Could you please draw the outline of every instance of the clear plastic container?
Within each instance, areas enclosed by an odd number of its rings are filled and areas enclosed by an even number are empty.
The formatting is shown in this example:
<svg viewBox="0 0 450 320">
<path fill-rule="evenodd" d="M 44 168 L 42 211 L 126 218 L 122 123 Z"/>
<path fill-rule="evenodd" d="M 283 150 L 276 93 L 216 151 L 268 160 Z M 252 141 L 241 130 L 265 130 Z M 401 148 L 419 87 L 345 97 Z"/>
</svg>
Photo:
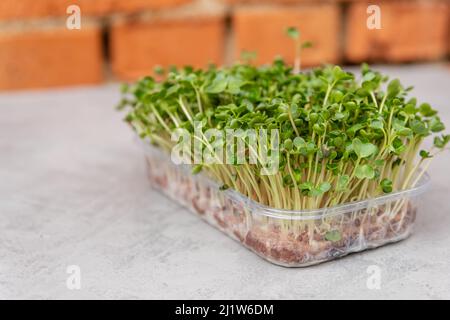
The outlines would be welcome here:
<svg viewBox="0 0 450 320">
<path fill-rule="evenodd" d="M 175 201 L 184 206 L 208 222 L 263 258 L 275 264 L 290 267 L 303 267 L 331 260 L 355 252 L 377 247 L 407 238 L 412 232 L 416 215 L 418 197 L 423 194 L 429 183 L 429 176 L 424 174 L 417 186 L 411 189 L 357 202 L 322 209 L 298 211 L 274 209 L 258 203 L 232 189 L 220 190 L 218 184 L 201 174 L 193 175 L 189 166 L 183 165 L 175 165 L 167 154 L 157 148 L 142 142 L 144 147 L 149 178 L 153 186 Z"/>
</svg>

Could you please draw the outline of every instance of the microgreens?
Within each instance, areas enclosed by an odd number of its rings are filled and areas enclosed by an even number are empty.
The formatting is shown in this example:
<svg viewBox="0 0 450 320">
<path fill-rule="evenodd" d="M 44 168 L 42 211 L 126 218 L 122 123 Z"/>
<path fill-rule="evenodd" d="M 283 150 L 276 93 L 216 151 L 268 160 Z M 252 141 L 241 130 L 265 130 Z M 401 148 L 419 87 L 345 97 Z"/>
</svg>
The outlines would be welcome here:
<svg viewBox="0 0 450 320">
<path fill-rule="evenodd" d="M 203 171 L 218 181 L 223 189 L 232 188 L 261 203 L 278 208 L 302 210 L 325 207 L 368 198 L 411 187 L 418 181 L 433 157 L 447 146 L 450 140 L 450 135 L 435 136 L 433 150 L 420 150 L 424 138 L 443 131 L 445 127 L 434 109 L 428 103 L 418 104 L 415 98 L 407 98 L 411 88 L 406 88 L 397 80 L 390 81 L 387 77 L 363 64 L 359 78 L 337 66 L 324 66 L 308 72 L 298 73 L 278 58 L 269 66 L 256 67 L 246 63 L 240 63 L 224 68 L 209 67 L 206 71 L 189 67 L 169 70 L 164 81 L 158 82 L 151 77 L 145 77 L 134 85 L 123 87 L 125 95 L 119 106 L 127 107 L 128 113 L 126 119 L 140 136 L 167 150 L 172 147 L 171 134 L 176 128 L 183 128 L 193 132 L 193 121 L 201 121 L 206 128 L 225 129 L 278 129 L 281 134 L 281 151 L 280 170 L 273 176 L 262 176 L 258 164 L 235 165 L 231 164 L 196 165 L 193 169 L 194 174 Z M 288 29 L 288 35 L 298 41 L 299 35 L 295 29 Z M 339 234 L 331 233 L 327 236 L 334 241 L 339 241 Z M 205 140 L 203 144 L 212 144 Z"/>
</svg>

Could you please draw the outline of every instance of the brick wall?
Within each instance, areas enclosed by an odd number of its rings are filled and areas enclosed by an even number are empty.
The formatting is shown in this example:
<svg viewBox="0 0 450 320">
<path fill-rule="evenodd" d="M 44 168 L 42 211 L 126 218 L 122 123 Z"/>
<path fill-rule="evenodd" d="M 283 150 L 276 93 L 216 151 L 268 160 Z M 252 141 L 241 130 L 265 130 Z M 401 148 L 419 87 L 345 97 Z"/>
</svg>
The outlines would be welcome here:
<svg viewBox="0 0 450 320">
<path fill-rule="evenodd" d="M 302 39 L 312 41 L 313 47 L 305 50 L 302 57 L 303 65 L 314 66 L 323 63 L 359 63 L 363 61 L 395 63 L 422 61 L 439 61 L 449 57 L 450 43 L 450 0 L 197 0 L 0 0 L 0 90 L 91 84 L 112 80 L 130 80 L 151 73 L 155 65 L 190 65 L 201 67 L 210 63 L 229 64 L 238 59 L 243 51 L 257 51 L 256 63 L 267 63 L 279 54 L 292 63 L 294 50 L 292 42 L 283 34 L 287 26 L 298 26 Z M 66 29 L 67 7 L 74 4 L 81 8 L 81 30 L 70 30 Z M 367 29 L 368 5 L 378 5 L 381 10 L 381 30 Z"/>
</svg>

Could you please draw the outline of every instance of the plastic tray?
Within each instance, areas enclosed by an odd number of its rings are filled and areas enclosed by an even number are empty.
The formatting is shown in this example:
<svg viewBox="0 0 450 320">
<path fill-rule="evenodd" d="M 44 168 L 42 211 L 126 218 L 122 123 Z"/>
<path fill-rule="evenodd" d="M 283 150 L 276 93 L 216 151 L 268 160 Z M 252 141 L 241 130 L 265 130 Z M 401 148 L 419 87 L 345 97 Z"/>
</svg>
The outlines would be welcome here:
<svg viewBox="0 0 450 320">
<path fill-rule="evenodd" d="M 190 165 L 176 165 L 171 161 L 170 156 L 158 148 L 141 141 L 144 148 L 149 178 L 153 186 L 178 203 L 188 208 L 193 212 L 243 245 L 265 259 L 275 264 L 290 267 L 303 267 L 327 261 L 353 253 L 399 241 L 409 236 L 412 232 L 416 215 L 418 197 L 423 194 L 429 183 L 429 176 L 425 173 L 416 187 L 406 190 L 362 201 L 322 209 L 298 211 L 274 209 L 260 204 L 234 190 L 220 190 L 218 184 L 202 174 L 192 175 Z"/>
</svg>

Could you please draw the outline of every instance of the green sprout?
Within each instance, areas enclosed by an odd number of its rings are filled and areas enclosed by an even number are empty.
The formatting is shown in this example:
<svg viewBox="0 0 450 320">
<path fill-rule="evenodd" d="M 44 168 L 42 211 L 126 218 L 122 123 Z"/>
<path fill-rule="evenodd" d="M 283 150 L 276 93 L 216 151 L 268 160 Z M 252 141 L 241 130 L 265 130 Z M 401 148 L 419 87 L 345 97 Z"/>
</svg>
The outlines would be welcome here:
<svg viewBox="0 0 450 320">
<path fill-rule="evenodd" d="M 286 29 L 286 33 L 288 37 L 294 40 L 295 48 L 295 57 L 293 73 L 296 74 L 300 73 L 301 67 L 301 52 L 303 49 L 312 47 L 312 43 L 308 41 L 306 42 L 301 42 L 300 35 L 300 33 L 296 27 L 289 27 Z"/>
<path fill-rule="evenodd" d="M 245 50 L 241 52 L 241 59 L 245 64 L 249 64 L 253 61 L 256 60 L 257 56 L 257 52 L 253 51 L 247 51 Z"/>
</svg>

